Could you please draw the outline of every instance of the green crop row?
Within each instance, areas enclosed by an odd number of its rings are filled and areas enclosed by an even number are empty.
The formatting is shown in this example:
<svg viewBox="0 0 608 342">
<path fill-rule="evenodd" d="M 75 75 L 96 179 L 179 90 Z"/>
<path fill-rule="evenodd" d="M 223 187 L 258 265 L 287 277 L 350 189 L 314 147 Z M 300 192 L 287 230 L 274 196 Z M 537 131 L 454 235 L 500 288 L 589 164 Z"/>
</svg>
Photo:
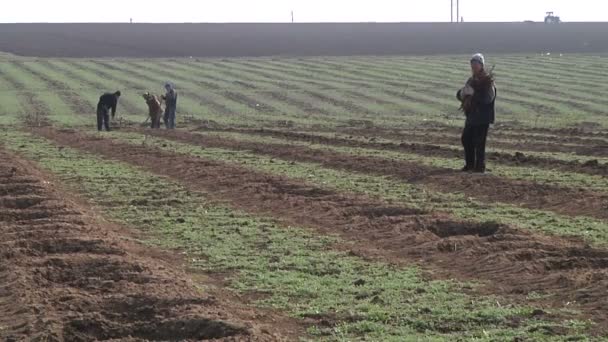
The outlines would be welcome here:
<svg viewBox="0 0 608 342">
<path fill-rule="evenodd" d="M 253 169 L 302 180 L 323 187 L 364 194 L 410 207 L 431 211 L 446 212 L 462 219 L 484 222 L 488 220 L 516 226 L 533 231 L 538 231 L 556 235 L 581 237 L 590 242 L 599 245 L 606 245 L 608 241 L 608 223 L 587 217 L 567 217 L 546 211 L 525 209 L 501 203 L 483 203 L 460 194 L 434 192 L 423 186 L 406 183 L 386 177 L 377 176 L 326 168 L 314 163 L 304 163 L 278 159 L 247 152 L 216 148 L 209 148 L 182 143 L 160 138 L 156 138 L 136 133 L 113 132 L 111 138 L 138 145 L 144 143 L 169 151 L 210 159 L 230 162 Z"/>
<path fill-rule="evenodd" d="M 524 338 L 539 341 L 557 341 L 575 338 L 583 339 L 587 323 L 575 320 L 549 322 L 533 317 L 533 307 L 510 305 L 504 298 L 468 295 L 472 285 L 448 281 L 426 281 L 417 268 L 401 268 L 378 262 L 367 261 L 331 249 L 337 238 L 319 236 L 307 230 L 294 227 L 281 227 L 271 220 L 257 217 L 210 202 L 202 193 L 191 191 L 168 179 L 142 171 L 128 164 L 106 160 L 68 148 L 61 149 L 46 140 L 26 134 L 11 132 L 0 136 L 1 141 L 6 147 L 35 161 L 54 174 L 73 190 L 82 194 L 101 209 L 105 217 L 146 230 L 151 243 L 184 251 L 194 267 L 203 271 L 227 275 L 233 290 L 255 294 L 260 305 L 281 309 L 293 316 L 318 322 L 307 330 L 317 340 L 346 341 L 356 339 L 391 341 L 452 341 L 456 339 L 475 341 L 507 341 Z M 554 336 L 550 333 L 556 330 L 568 330 L 568 336 Z M 573 315 L 570 311 L 557 311 L 556 314 Z"/>
</svg>

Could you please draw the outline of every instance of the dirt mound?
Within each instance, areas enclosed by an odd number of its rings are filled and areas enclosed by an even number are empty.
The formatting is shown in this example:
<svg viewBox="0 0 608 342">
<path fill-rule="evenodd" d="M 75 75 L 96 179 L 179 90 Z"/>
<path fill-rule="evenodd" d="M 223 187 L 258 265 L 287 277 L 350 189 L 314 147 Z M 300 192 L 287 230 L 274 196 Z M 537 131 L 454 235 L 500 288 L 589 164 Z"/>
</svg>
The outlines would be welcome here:
<svg viewBox="0 0 608 342">
<path fill-rule="evenodd" d="M 133 164 L 160 175 L 171 177 L 193 190 L 202 190 L 219 201 L 228 201 L 235 206 L 256 214 L 270 215 L 290 224 L 310 227 L 327 234 L 338 234 L 355 243 L 349 247 L 354 255 L 387 259 L 396 263 L 415 262 L 443 277 L 480 280 L 486 283 L 488 293 L 512 296 L 525 303 L 529 303 L 528 292 L 546 293 L 551 295 L 547 301 L 561 308 L 566 303 L 571 303 L 600 323 L 598 329 L 605 331 L 608 327 L 608 298 L 604 295 L 608 284 L 608 251 L 591 247 L 580 241 L 547 236 L 500 225 L 492 222 L 471 222 L 456 220 L 444 214 L 407 208 L 358 195 L 341 193 L 279 176 L 258 172 L 232 164 L 166 152 L 150 147 L 107 140 L 105 144 L 99 144 L 86 135 L 63 133 L 43 128 L 38 133 L 59 143 L 114 159 Z"/>
<path fill-rule="evenodd" d="M 282 339 L 279 335 L 261 332 L 260 328 L 247 321 L 251 318 L 250 309 L 241 309 L 239 305 L 207 294 L 201 294 L 184 274 L 173 270 L 179 268 L 145 255 L 143 247 L 129 244 L 112 228 L 90 221 L 91 214 L 84 215 L 85 208 L 68 201 L 33 171 L 31 166 L 0 149 L 0 341 L 31 340 L 58 341 L 128 340 L 133 341 L 189 340 L 274 341 Z"/>
</svg>

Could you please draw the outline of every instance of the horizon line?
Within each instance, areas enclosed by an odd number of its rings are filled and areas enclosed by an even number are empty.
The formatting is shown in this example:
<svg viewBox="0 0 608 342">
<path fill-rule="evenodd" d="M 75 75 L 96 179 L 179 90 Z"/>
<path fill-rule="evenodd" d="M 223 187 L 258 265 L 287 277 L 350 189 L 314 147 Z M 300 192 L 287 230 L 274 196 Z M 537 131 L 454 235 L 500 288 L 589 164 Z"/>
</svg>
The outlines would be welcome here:
<svg viewBox="0 0 608 342">
<path fill-rule="evenodd" d="M 545 24 L 544 21 L 523 20 L 525 21 L 477 21 L 461 22 L 439 21 L 321 21 L 317 22 L 313 21 L 292 22 L 288 21 L 266 22 L 189 22 L 165 22 L 143 21 L 139 22 L 135 21 L 131 22 L 130 21 L 84 22 L 69 21 L 63 22 L 56 22 L 52 21 L 46 22 L 41 21 L 25 22 L 0 22 L 0 25 L 35 24 L 465 24 L 501 24 L 516 23 L 539 24 Z M 547 24 L 550 25 L 573 24 L 588 23 L 608 23 L 608 21 L 567 21 L 556 24 Z"/>
</svg>

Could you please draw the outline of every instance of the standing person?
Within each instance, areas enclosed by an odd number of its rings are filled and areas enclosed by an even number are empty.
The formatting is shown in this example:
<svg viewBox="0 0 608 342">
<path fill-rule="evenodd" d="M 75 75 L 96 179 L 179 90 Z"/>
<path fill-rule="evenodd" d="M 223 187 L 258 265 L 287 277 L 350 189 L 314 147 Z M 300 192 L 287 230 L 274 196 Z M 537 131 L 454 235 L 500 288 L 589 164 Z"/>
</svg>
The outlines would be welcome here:
<svg viewBox="0 0 608 342">
<path fill-rule="evenodd" d="M 112 120 L 115 116 L 118 100 L 122 94 L 119 90 L 114 93 L 106 93 L 101 96 L 98 103 L 97 108 L 97 123 L 98 131 L 102 131 L 102 128 L 105 127 L 106 131 L 110 131 L 109 121 L 110 122 L 109 112 L 111 109 L 111 114 Z"/>
<path fill-rule="evenodd" d="M 174 129 L 175 127 L 176 112 L 177 102 L 177 93 L 174 88 L 173 84 L 167 82 L 165 85 L 166 94 L 161 97 L 165 100 L 165 106 L 164 121 L 166 129 Z"/>
<path fill-rule="evenodd" d="M 465 160 L 465 165 L 462 171 L 469 172 L 483 173 L 486 171 L 485 158 L 485 153 L 486 143 L 489 126 L 495 122 L 495 101 L 497 92 L 495 87 L 493 74 L 485 70 L 485 59 L 482 54 L 476 53 L 470 60 L 472 75 L 467 81 L 464 87 L 458 91 L 457 97 L 462 103 L 461 109 L 463 110 L 466 116 L 465 126 L 462 135 L 462 143 L 464 148 Z"/>
</svg>

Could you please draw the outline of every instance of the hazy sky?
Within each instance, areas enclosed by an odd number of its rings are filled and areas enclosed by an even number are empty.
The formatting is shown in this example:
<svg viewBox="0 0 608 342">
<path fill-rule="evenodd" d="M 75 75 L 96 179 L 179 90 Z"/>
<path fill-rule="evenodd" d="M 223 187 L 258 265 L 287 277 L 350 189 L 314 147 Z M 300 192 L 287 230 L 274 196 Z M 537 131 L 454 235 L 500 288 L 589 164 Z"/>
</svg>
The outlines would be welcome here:
<svg viewBox="0 0 608 342">
<path fill-rule="evenodd" d="M 127 22 L 132 17 L 135 22 L 284 22 L 290 20 L 290 11 L 294 9 L 296 22 L 314 22 L 375 21 L 379 22 L 412 21 L 450 21 L 450 0 L 215 0 L 148 0 L 140 1 L 118 0 L 104 0 L 97 2 L 82 0 L 5 0 L 0 13 L 0 22 Z M 608 0 L 461 0 L 461 14 L 466 21 L 505 21 L 542 20 L 546 11 L 553 11 L 565 21 L 608 21 Z"/>
</svg>

